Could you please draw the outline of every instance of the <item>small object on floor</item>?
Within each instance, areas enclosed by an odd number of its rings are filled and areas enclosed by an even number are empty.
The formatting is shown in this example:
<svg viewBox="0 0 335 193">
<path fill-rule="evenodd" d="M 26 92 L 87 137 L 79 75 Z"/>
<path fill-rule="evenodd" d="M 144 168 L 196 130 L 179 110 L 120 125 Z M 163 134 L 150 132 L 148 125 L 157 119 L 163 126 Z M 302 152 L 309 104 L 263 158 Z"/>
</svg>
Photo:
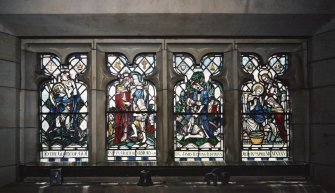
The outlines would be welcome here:
<svg viewBox="0 0 335 193">
<path fill-rule="evenodd" d="M 218 178 L 217 174 L 213 173 L 214 172 L 210 172 L 205 174 L 205 178 L 204 181 L 206 181 L 207 185 L 211 185 L 211 182 L 213 182 L 213 185 L 216 186 L 217 184 Z"/>
<path fill-rule="evenodd" d="M 230 176 L 228 172 L 221 172 L 221 178 L 220 176 L 221 179 L 220 180 L 223 186 L 224 185 L 228 184 L 228 183 L 230 179 Z"/>
<path fill-rule="evenodd" d="M 140 174 L 140 178 L 137 184 L 139 186 L 152 186 L 153 184 L 151 177 L 150 171 L 146 170 L 142 170 Z"/>
<path fill-rule="evenodd" d="M 228 172 L 222 171 L 220 169 L 216 168 L 210 172 L 205 174 L 204 181 L 208 184 L 206 185 L 211 185 L 212 181 L 214 186 L 216 186 L 218 183 L 218 181 L 221 181 L 221 184 L 224 185 L 228 184 L 229 180 L 230 180 L 230 176 Z"/>
<path fill-rule="evenodd" d="M 60 168 L 56 169 L 50 169 L 50 184 L 51 186 L 62 185 L 62 169 Z"/>
</svg>

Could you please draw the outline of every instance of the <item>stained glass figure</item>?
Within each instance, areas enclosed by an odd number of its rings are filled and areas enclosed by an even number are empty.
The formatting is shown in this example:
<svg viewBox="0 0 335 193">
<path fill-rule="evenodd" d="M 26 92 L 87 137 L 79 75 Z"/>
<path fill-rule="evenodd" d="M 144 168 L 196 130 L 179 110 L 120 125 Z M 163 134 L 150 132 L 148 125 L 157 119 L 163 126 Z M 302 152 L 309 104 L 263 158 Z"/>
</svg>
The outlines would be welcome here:
<svg viewBox="0 0 335 193">
<path fill-rule="evenodd" d="M 284 74 L 288 68 L 288 54 L 275 54 L 270 57 L 266 64 L 262 63 L 261 59 L 258 55 L 250 53 L 245 53 L 241 55 L 241 61 L 242 69 L 249 74 L 253 75 L 253 79 L 243 84 L 241 89 L 242 93 L 242 160 L 245 161 L 251 160 L 258 161 L 266 160 L 270 161 L 289 160 L 290 116 L 290 102 L 288 88 L 278 78 L 279 76 Z"/>
<path fill-rule="evenodd" d="M 70 56 L 68 62 L 65 64 L 61 64 L 60 60 L 55 54 L 40 54 L 39 56 L 41 73 L 49 77 L 49 80 L 42 83 L 39 88 L 39 93 L 40 97 L 39 104 L 40 130 L 40 142 L 41 146 L 40 157 L 41 162 L 88 162 L 87 137 L 88 129 L 87 124 L 88 118 L 87 87 L 85 83 L 77 79 L 78 76 L 86 71 L 87 65 L 87 54 L 75 54 Z"/>
<path fill-rule="evenodd" d="M 156 54 L 140 54 L 136 56 L 133 63 L 129 63 L 125 55 L 118 53 L 109 53 L 107 56 L 107 66 L 111 74 L 119 78 L 109 84 L 107 90 L 107 133 L 107 159 L 111 161 L 156 161 L 156 112 L 157 108 L 156 103 L 156 88 L 153 83 L 144 79 L 146 76 L 150 75 L 155 71 L 156 65 Z"/>
<path fill-rule="evenodd" d="M 212 77 L 219 75 L 222 70 L 223 64 L 223 54 L 219 53 L 213 53 L 203 56 L 200 65 L 195 64 L 195 60 L 190 54 L 182 53 L 175 53 L 173 56 L 173 64 L 175 72 L 186 77 L 184 80 L 177 83 L 174 88 L 174 141 L 174 151 L 175 161 L 223 161 L 223 96 L 222 87 L 219 82 L 213 81 Z"/>
</svg>

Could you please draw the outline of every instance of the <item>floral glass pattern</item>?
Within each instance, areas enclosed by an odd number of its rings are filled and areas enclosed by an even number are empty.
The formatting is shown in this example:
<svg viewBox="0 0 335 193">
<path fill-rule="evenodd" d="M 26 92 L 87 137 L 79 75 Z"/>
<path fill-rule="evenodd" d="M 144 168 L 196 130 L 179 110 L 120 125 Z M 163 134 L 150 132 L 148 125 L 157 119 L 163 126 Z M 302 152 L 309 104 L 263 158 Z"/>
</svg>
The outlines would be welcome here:
<svg viewBox="0 0 335 193">
<path fill-rule="evenodd" d="M 49 77 L 50 79 L 41 83 L 39 89 L 39 106 L 40 128 L 40 146 L 41 144 L 40 159 L 41 162 L 88 162 L 87 142 L 88 128 L 87 122 L 88 118 L 87 85 L 83 82 L 78 80 L 78 76 L 86 72 L 87 64 L 87 54 L 74 54 L 69 56 L 66 64 L 61 64 L 59 57 L 53 54 L 39 54 L 39 67 L 42 74 Z"/>
<path fill-rule="evenodd" d="M 175 161 L 223 161 L 223 92 L 221 84 L 219 82 L 212 80 L 212 77 L 218 76 L 222 71 L 223 65 L 223 53 L 211 53 L 203 56 L 200 64 L 195 64 L 195 60 L 192 55 L 185 53 L 175 53 L 173 56 L 173 66 L 176 73 L 180 75 L 184 75 L 184 80 L 177 82 L 174 88 L 174 153 Z"/>
<path fill-rule="evenodd" d="M 241 58 L 241 65 L 244 72 L 251 74 L 253 79 L 244 83 L 241 88 L 242 95 L 241 99 L 242 105 L 242 161 L 270 161 L 289 160 L 290 125 L 290 101 L 288 87 L 278 78 L 288 70 L 288 54 L 275 54 L 270 57 L 266 63 L 262 63 L 261 57 L 253 53 L 242 53 Z"/>
<path fill-rule="evenodd" d="M 107 61 L 107 66 L 111 74 L 118 78 L 107 86 L 107 129 L 106 133 L 107 137 L 107 160 L 112 161 L 156 161 L 156 112 L 157 108 L 156 101 L 156 86 L 152 83 L 144 78 L 154 73 L 156 66 L 156 55 L 151 53 L 139 54 L 135 57 L 133 63 L 129 62 L 126 56 L 120 53 L 109 53 L 106 55 Z"/>
</svg>

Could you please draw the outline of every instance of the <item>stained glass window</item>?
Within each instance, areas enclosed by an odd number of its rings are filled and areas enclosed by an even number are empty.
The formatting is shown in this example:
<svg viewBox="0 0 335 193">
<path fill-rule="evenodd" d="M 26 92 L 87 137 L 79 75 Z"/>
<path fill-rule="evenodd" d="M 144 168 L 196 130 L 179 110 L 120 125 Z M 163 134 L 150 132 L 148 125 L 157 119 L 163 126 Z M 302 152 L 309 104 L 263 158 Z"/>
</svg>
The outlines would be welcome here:
<svg viewBox="0 0 335 193">
<path fill-rule="evenodd" d="M 253 76 L 253 79 L 244 83 L 241 88 L 242 94 L 242 160 L 245 161 L 251 160 L 258 161 L 266 160 L 270 161 L 289 160 L 290 127 L 290 101 L 288 87 L 278 78 L 288 70 L 288 54 L 275 54 L 268 58 L 267 62 L 263 63 L 261 59 L 257 54 L 249 53 L 243 53 L 241 56 L 241 61 L 242 69 Z"/>
<path fill-rule="evenodd" d="M 126 56 L 120 53 L 107 53 L 107 66 L 111 74 L 118 78 L 109 84 L 107 90 L 107 129 L 106 133 L 107 137 L 107 160 L 114 161 L 156 161 L 156 86 L 152 83 L 144 78 L 150 75 L 155 71 L 156 65 L 156 55 L 149 53 L 137 55 L 132 63 L 129 62 Z"/>
<path fill-rule="evenodd" d="M 42 74 L 49 77 L 49 80 L 43 82 L 39 88 L 39 106 L 40 128 L 40 142 L 41 146 L 40 157 L 41 162 L 88 162 L 87 139 L 88 129 L 87 125 L 88 117 L 87 88 L 86 84 L 78 79 L 78 76 L 86 71 L 87 65 L 87 54 L 74 54 L 69 56 L 66 64 L 62 64 L 57 56 L 53 54 L 39 54 L 40 69 Z"/>
<path fill-rule="evenodd" d="M 217 76 L 222 72 L 223 64 L 223 54 L 219 53 L 211 53 L 203 56 L 200 64 L 196 64 L 192 55 L 185 53 L 175 53 L 173 56 L 173 66 L 176 73 L 184 76 L 184 80 L 177 82 L 174 88 L 174 153 L 175 161 L 223 161 L 223 96 L 222 87 L 219 82 L 212 80 L 213 77 Z"/>
</svg>

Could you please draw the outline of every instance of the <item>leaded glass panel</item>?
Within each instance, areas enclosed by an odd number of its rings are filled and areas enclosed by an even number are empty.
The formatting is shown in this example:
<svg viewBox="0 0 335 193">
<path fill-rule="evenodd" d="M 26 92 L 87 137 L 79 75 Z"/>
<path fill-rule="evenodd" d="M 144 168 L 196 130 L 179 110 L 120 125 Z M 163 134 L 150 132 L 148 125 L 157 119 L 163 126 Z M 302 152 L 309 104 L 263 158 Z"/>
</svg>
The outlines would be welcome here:
<svg viewBox="0 0 335 193">
<path fill-rule="evenodd" d="M 125 55 L 118 53 L 109 53 L 107 56 L 107 66 L 111 74 L 117 76 L 117 80 L 113 81 L 108 85 L 107 92 L 107 129 L 106 133 L 107 137 L 107 160 L 114 161 L 156 161 L 156 113 L 157 109 L 156 100 L 156 86 L 152 83 L 144 78 L 155 71 L 156 63 L 156 55 L 150 53 L 137 55 L 132 63 L 129 63 Z"/>
<path fill-rule="evenodd" d="M 254 160 L 257 161 L 266 160 L 270 161 L 289 160 L 290 123 L 290 101 L 288 88 L 279 78 L 279 76 L 284 74 L 288 69 L 288 54 L 275 54 L 270 57 L 266 63 L 262 63 L 260 58 L 257 54 L 249 53 L 243 53 L 241 56 L 241 61 L 242 69 L 253 76 L 253 79 L 243 84 L 241 88 L 242 94 L 242 161 Z"/>
<path fill-rule="evenodd" d="M 77 79 L 78 76 L 86 71 L 87 65 L 87 54 L 72 54 L 66 64 L 61 64 L 60 60 L 55 54 L 40 54 L 39 57 L 41 73 L 49 77 L 49 80 L 42 83 L 39 88 L 40 99 L 39 102 L 40 132 L 40 142 L 41 146 L 40 157 L 40 162 L 57 162 L 61 161 L 68 162 L 87 162 L 88 160 L 87 142 L 88 126 L 88 117 L 87 87 L 85 83 Z"/>
<path fill-rule="evenodd" d="M 175 161 L 223 161 L 223 93 L 221 83 L 212 80 L 212 77 L 219 75 L 222 71 L 223 65 L 223 54 L 219 53 L 211 53 L 203 56 L 200 64 L 196 64 L 192 55 L 185 53 L 175 53 L 173 56 L 173 66 L 176 73 L 184 76 L 184 80 L 177 82 L 174 88 L 174 153 Z"/>
</svg>

